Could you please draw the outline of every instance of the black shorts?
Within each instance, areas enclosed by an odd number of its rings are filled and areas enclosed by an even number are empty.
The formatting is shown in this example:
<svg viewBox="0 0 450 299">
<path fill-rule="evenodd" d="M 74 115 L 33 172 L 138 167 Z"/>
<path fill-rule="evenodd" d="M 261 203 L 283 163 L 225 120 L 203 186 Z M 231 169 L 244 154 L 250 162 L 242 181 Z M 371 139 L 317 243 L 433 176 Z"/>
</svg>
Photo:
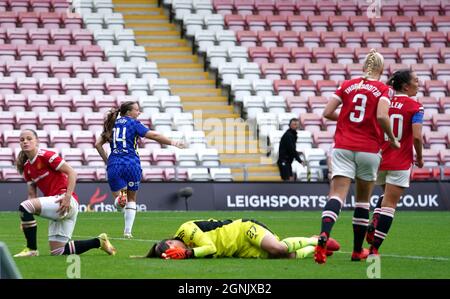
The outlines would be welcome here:
<svg viewBox="0 0 450 299">
<path fill-rule="evenodd" d="M 289 180 L 293 175 L 291 163 L 284 161 L 278 161 L 278 165 L 280 173 L 282 180 Z"/>
</svg>

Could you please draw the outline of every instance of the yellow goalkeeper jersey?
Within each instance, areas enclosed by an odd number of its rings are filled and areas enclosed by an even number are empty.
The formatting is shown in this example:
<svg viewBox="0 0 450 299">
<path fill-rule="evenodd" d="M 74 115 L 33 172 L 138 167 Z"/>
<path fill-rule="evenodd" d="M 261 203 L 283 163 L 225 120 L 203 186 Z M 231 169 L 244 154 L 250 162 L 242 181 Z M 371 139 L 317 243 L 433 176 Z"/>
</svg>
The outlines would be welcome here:
<svg viewBox="0 0 450 299">
<path fill-rule="evenodd" d="M 193 249 L 195 257 L 238 257 L 247 258 L 251 257 L 258 258 L 268 258 L 268 253 L 261 249 L 260 244 L 267 231 L 271 232 L 265 225 L 255 220 L 244 219 L 230 220 L 221 220 L 209 219 L 207 220 L 195 220 L 186 222 L 181 225 L 176 232 L 175 237 L 183 241 L 189 247 Z"/>
</svg>

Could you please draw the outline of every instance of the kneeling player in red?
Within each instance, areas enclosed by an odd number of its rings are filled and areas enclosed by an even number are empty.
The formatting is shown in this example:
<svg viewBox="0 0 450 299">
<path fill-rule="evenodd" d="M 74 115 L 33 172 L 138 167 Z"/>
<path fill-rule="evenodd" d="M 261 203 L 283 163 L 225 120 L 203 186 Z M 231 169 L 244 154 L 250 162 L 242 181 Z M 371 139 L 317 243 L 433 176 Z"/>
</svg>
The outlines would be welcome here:
<svg viewBox="0 0 450 299">
<path fill-rule="evenodd" d="M 210 257 L 267 258 L 301 258 L 311 257 L 318 242 L 318 236 L 308 237 L 291 237 L 280 240 L 278 236 L 271 231 L 267 226 L 255 220 L 246 219 L 226 220 L 219 220 L 210 219 L 206 220 L 194 220 L 183 223 L 178 229 L 173 239 L 166 239 L 154 244 L 148 253 L 145 257 L 159 257 L 167 259 L 203 258 Z M 333 239 L 329 237 L 327 247 L 328 251 L 327 254 L 331 255 L 340 248 L 339 243 Z"/>
<path fill-rule="evenodd" d="M 37 223 L 33 215 L 37 215 L 50 220 L 48 232 L 48 237 L 51 255 L 60 255 L 79 254 L 94 248 L 100 248 L 110 255 L 114 255 L 116 251 L 109 241 L 107 236 L 104 232 L 96 238 L 87 240 L 71 241 L 72 234 L 75 226 L 78 212 L 78 197 L 74 191 L 77 177 L 76 172 L 56 153 L 52 151 L 38 148 L 39 140 L 35 131 L 28 129 L 21 131 L 20 140 L 21 151 L 18 158 L 17 167 L 19 173 L 23 175 L 28 187 L 28 199 L 22 202 L 19 207 L 21 222 L 21 227 L 27 242 L 26 248 L 13 257 L 23 257 L 38 256 L 36 236 L 37 232 Z M 43 197 L 37 197 L 37 187 L 43 193 Z"/>
</svg>

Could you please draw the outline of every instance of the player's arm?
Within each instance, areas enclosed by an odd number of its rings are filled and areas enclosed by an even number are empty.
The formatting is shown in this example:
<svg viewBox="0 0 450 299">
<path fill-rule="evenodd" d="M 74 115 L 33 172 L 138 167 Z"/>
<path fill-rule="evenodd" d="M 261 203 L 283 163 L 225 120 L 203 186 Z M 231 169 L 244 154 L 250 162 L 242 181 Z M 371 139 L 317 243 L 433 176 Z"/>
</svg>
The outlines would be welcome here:
<svg viewBox="0 0 450 299">
<path fill-rule="evenodd" d="M 95 147 L 96 149 L 102 158 L 106 165 L 108 158 L 108 156 L 106 152 L 103 147 L 104 144 L 106 143 L 101 136 L 96 140 Z"/>
<path fill-rule="evenodd" d="M 77 178 L 77 174 L 73 168 L 68 164 L 65 161 L 59 168 L 58 170 L 67 175 L 68 179 L 67 189 L 66 193 L 64 197 L 58 200 L 59 203 L 60 201 L 60 207 L 57 211 L 62 215 L 69 211 L 70 205 L 70 201 L 75 188 Z"/>
<path fill-rule="evenodd" d="M 382 129 L 387 135 L 391 144 L 392 147 L 396 148 L 400 148 L 400 143 L 398 142 L 393 134 L 392 129 L 390 125 L 389 110 L 390 104 L 390 100 L 387 98 L 383 97 L 382 96 L 378 102 L 377 109 L 377 120 L 380 125 Z"/>
<path fill-rule="evenodd" d="M 154 140 L 161 144 L 168 145 L 170 145 L 182 148 L 183 147 L 185 147 L 180 143 L 176 142 L 170 139 L 159 133 L 154 131 L 148 130 L 145 134 L 145 136 L 146 138 Z"/>
<path fill-rule="evenodd" d="M 422 151 L 423 149 L 422 131 L 423 113 L 421 112 L 417 112 L 413 117 L 412 122 L 412 126 L 413 140 L 414 148 L 416 152 L 416 162 L 415 164 L 420 168 L 422 168 L 424 164 Z"/>
<path fill-rule="evenodd" d="M 341 104 L 341 101 L 339 97 L 335 95 L 328 101 L 328 102 L 323 112 L 323 117 L 330 120 L 337 121 L 339 116 L 339 115 L 336 111 Z"/>
<path fill-rule="evenodd" d="M 191 250 L 193 250 L 193 257 L 197 257 L 199 258 L 206 257 L 214 255 L 217 251 L 217 249 L 215 245 L 211 239 L 207 236 L 207 234 L 201 231 L 197 231 L 195 235 L 193 240 L 194 242 L 197 246 Z"/>
<path fill-rule="evenodd" d="M 35 198 L 37 198 L 37 188 L 35 184 L 31 181 L 29 181 L 28 183 L 27 181 L 28 191 L 28 199 Z"/>
</svg>

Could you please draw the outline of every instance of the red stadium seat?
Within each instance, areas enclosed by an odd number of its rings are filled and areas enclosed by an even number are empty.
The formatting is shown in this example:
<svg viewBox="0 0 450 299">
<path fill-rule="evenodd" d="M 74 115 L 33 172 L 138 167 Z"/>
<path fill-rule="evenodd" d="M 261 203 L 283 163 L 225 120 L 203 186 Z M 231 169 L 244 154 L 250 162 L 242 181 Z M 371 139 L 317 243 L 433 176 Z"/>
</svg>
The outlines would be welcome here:
<svg viewBox="0 0 450 299">
<path fill-rule="evenodd" d="M 185 181 L 188 179 L 187 170 L 188 169 L 185 169 L 177 167 L 178 168 L 172 169 L 174 168 L 165 168 L 163 172 L 164 174 L 164 179 L 167 181 L 177 180 L 178 181 Z"/>
<path fill-rule="evenodd" d="M 49 136 L 50 146 L 53 147 L 61 149 L 64 148 L 70 148 L 72 144 L 72 139 L 71 134 L 69 131 L 63 130 L 59 130 L 57 131 L 53 131 L 49 132 Z"/>
<path fill-rule="evenodd" d="M 309 27 L 315 32 L 326 32 L 328 29 L 328 17 L 324 15 L 318 15 L 314 16 L 308 16 L 308 19 L 307 17 Z"/>
<path fill-rule="evenodd" d="M 441 109 L 439 101 L 434 97 L 421 97 L 417 100 L 423 105 L 425 113 L 431 115 L 436 114 L 434 113 L 439 113 L 440 109 Z"/>
<path fill-rule="evenodd" d="M 316 9 L 320 14 L 322 16 L 333 16 L 336 14 L 337 10 L 337 8 L 336 1 L 328 0 L 317 0 L 316 5 Z"/>
<path fill-rule="evenodd" d="M 287 16 L 283 15 L 268 15 L 266 21 L 269 29 L 276 32 L 284 31 L 288 29 L 288 20 Z M 272 0 L 268 0 L 270 1 Z"/>
<path fill-rule="evenodd" d="M 344 81 L 346 78 L 347 72 L 345 66 L 345 65 L 337 63 L 333 63 L 331 64 L 326 64 L 325 67 L 325 71 L 327 76 L 330 80 L 339 81 Z"/>
<path fill-rule="evenodd" d="M 423 149 L 423 153 L 424 165 L 426 167 L 431 167 L 438 166 L 440 162 L 439 150 L 429 149 Z"/>
<path fill-rule="evenodd" d="M 101 157 L 98 153 L 96 149 L 91 147 L 92 148 L 87 148 L 83 149 L 83 158 L 87 165 L 92 166 L 100 166 L 100 167 L 105 165 L 105 163 Z"/>
<path fill-rule="evenodd" d="M 9 168 L 3 168 L 1 169 L 2 175 L 3 180 L 8 181 L 18 181 L 22 182 L 24 180 L 22 175 L 19 174 L 16 168 L 11 168 L 7 167 Z"/>
<path fill-rule="evenodd" d="M 43 28 L 50 29 L 56 28 L 60 28 L 62 23 L 61 16 L 59 13 L 51 12 L 41 12 L 40 15 L 40 23 L 42 24 Z"/>
<path fill-rule="evenodd" d="M 334 51 L 334 55 L 337 62 L 337 63 L 344 64 L 351 64 L 355 62 L 354 48 L 335 48 Z"/>
<path fill-rule="evenodd" d="M 324 80 L 326 76 L 325 73 L 325 64 L 319 63 L 306 63 L 304 67 L 305 69 L 305 74 L 307 74 L 309 80 L 317 81 L 318 80 Z"/>
<path fill-rule="evenodd" d="M 269 48 L 278 46 L 278 35 L 276 32 L 272 31 L 258 31 L 257 34 L 258 39 L 261 46 Z"/>
<path fill-rule="evenodd" d="M 99 96 L 95 96 L 95 109 L 99 111 L 98 112 L 104 113 L 108 111 L 113 107 L 120 106 L 116 100 L 116 98 L 115 96 L 107 95 L 97 95 Z"/>
<path fill-rule="evenodd" d="M 264 16 L 256 15 L 246 15 L 245 19 L 246 19 L 247 28 L 250 30 L 257 31 L 262 31 L 266 30 L 266 26 L 267 26 L 266 22 L 266 18 Z"/>
<path fill-rule="evenodd" d="M 282 65 L 282 69 L 284 77 L 287 79 L 292 80 L 296 80 L 303 79 L 304 71 L 304 65 L 299 63 L 286 63 Z"/>
<path fill-rule="evenodd" d="M 94 39 L 93 35 L 91 31 L 87 29 L 71 29 L 72 39 L 76 45 L 82 46 L 86 46 L 93 45 L 93 39 Z"/>
<path fill-rule="evenodd" d="M 392 18 L 394 18 L 394 21 L 392 22 L 396 32 L 410 32 L 412 29 L 412 17 L 410 16 L 398 16 L 398 15 Z"/>
<path fill-rule="evenodd" d="M 289 63 L 291 59 L 291 52 L 289 48 L 283 47 L 274 47 L 270 49 L 270 56 L 272 61 L 276 63 L 284 64 L 285 63 Z"/>
<path fill-rule="evenodd" d="M 97 77 L 102 78 L 106 80 L 114 78 L 116 73 L 116 68 L 114 64 L 110 62 L 95 62 L 94 65 L 94 72 Z"/>
<path fill-rule="evenodd" d="M 38 119 L 39 125 L 42 129 L 43 130 L 50 132 L 51 131 L 56 131 L 60 130 L 60 125 L 61 121 L 60 118 L 60 114 L 57 112 L 40 112 L 38 115 Z"/>
<path fill-rule="evenodd" d="M 417 64 L 419 60 L 419 57 L 417 48 L 399 48 L 401 49 L 397 49 L 397 55 L 401 63 L 410 64 Z"/>
<path fill-rule="evenodd" d="M 90 148 L 94 147 L 95 140 L 93 132 L 86 130 L 76 130 L 72 131 L 72 141 L 74 146 L 81 149 Z"/>
<path fill-rule="evenodd" d="M 94 65 L 92 62 L 88 61 L 82 61 L 78 62 L 73 62 L 73 72 L 76 77 L 82 79 L 90 78 L 94 77 Z"/>
<path fill-rule="evenodd" d="M 419 31 L 425 33 L 433 30 L 433 18 L 430 16 L 421 16 L 417 15 L 412 17 L 412 23 L 415 28 L 415 31 Z"/>
<path fill-rule="evenodd" d="M 444 97 L 446 96 L 447 90 L 446 84 L 442 81 L 438 80 L 432 80 L 430 81 L 426 81 L 425 84 L 425 91 L 427 95 L 432 96 L 437 98 Z"/>
<path fill-rule="evenodd" d="M 261 69 L 261 72 L 266 79 L 278 80 L 282 79 L 283 75 L 282 65 L 277 63 L 264 63 L 260 65 Z"/>
<path fill-rule="evenodd" d="M 34 44 L 25 45 L 20 45 L 17 47 L 17 51 L 18 55 L 19 56 L 21 61 L 32 62 L 37 62 L 39 54 L 39 46 Z"/>
<path fill-rule="evenodd" d="M 412 171 L 411 179 L 414 180 L 430 180 L 434 179 L 434 175 L 433 168 L 431 167 L 426 167 L 422 168 L 413 168 Z"/>
<path fill-rule="evenodd" d="M 348 32 L 349 28 L 349 20 L 347 16 L 339 15 L 341 16 L 331 15 L 328 19 L 329 26 L 332 30 L 332 32 Z"/>
<path fill-rule="evenodd" d="M 72 106 L 75 107 L 76 112 L 84 113 L 89 112 L 93 112 L 95 109 L 95 105 L 94 96 L 92 95 L 74 95 L 72 98 Z"/>
<path fill-rule="evenodd" d="M 381 14 L 384 16 L 398 16 L 400 12 L 400 10 L 398 0 L 391 0 L 391 1 L 384 3 L 381 6 Z"/>
<path fill-rule="evenodd" d="M 442 180 L 450 180 L 450 167 L 444 167 L 442 170 Z"/>
<path fill-rule="evenodd" d="M 356 15 L 360 13 L 360 11 L 356 2 L 352 0 L 341 0 L 343 1 L 338 1 L 336 2 L 337 6 L 337 10 L 339 11 L 341 15 L 346 16 L 352 16 Z"/>
<path fill-rule="evenodd" d="M 28 69 L 28 65 L 26 61 L 7 61 L 6 65 L 6 69 L 9 74 L 10 77 L 18 78 L 27 76 Z"/>
<path fill-rule="evenodd" d="M 422 1 L 410 1 L 400 0 L 399 3 L 400 10 L 402 11 L 405 16 L 418 16 L 420 13 L 420 2 Z"/>
<path fill-rule="evenodd" d="M 17 12 L 0 12 L 0 27 L 2 27 L 6 29 L 9 28 L 16 28 L 17 19 L 18 17 Z"/>
<path fill-rule="evenodd" d="M 28 33 L 27 29 L 23 28 L 7 28 L 6 33 L 7 38 L 11 44 L 17 45 L 22 44 L 20 45 L 27 44 L 28 37 Z"/>
<path fill-rule="evenodd" d="M 256 14 L 268 16 L 274 15 L 275 9 L 275 5 L 273 1 L 271 0 L 255 0 L 255 10 Z"/>
<path fill-rule="evenodd" d="M 437 80 L 448 81 L 450 78 L 450 65 L 446 64 L 436 64 L 432 66 L 433 73 L 435 77 Z"/>
<path fill-rule="evenodd" d="M 303 32 L 307 31 L 308 24 L 307 19 L 308 18 L 304 15 L 290 15 L 289 17 L 288 15 L 288 20 L 289 30 L 297 32 Z"/>
<path fill-rule="evenodd" d="M 425 146 L 429 147 L 431 149 L 437 150 L 446 149 L 448 142 L 448 132 L 432 131 L 430 132 L 425 132 L 424 135 Z"/>
<path fill-rule="evenodd" d="M 299 35 L 300 44 L 305 47 L 313 48 L 315 47 L 319 47 L 320 43 L 320 36 L 318 32 L 310 31 L 312 32 L 307 31 L 309 32 L 300 32 Z"/>
<path fill-rule="evenodd" d="M 438 47 L 434 47 L 430 48 L 420 48 L 419 51 L 419 56 L 420 60 L 424 63 L 431 64 L 435 64 L 439 63 L 440 57 L 440 48 Z"/>
<path fill-rule="evenodd" d="M 384 32 L 383 35 L 384 40 L 387 47 L 395 49 L 401 48 L 405 47 L 405 42 L 404 37 L 402 32 L 394 31 L 396 32 Z"/>
<path fill-rule="evenodd" d="M 450 31 L 450 15 L 447 15 L 443 16 L 434 16 L 433 18 L 433 22 L 438 32 L 446 32 Z"/>
<path fill-rule="evenodd" d="M 344 32 L 342 33 L 342 37 L 343 45 L 348 48 L 361 48 L 363 43 L 362 37 L 362 33 L 360 32 L 354 31 L 356 32 Z"/>
<path fill-rule="evenodd" d="M 13 151 L 11 148 L 5 147 L 6 148 L 0 147 L 0 166 L 12 166 L 14 163 L 14 156 Z"/>
<path fill-rule="evenodd" d="M 404 39 L 406 40 L 408 48 L 424 48 L 426 43 L 425 36 L 422 32 L 418 31 L 416 32 L 405 32 L 404 35 Z"/>
<path fill-rule="evenodd" d="M 295 87 L 295 85 L 292 80 L 275 80 L 274 83 L 274 88 L 277 95 L 290 96 L 294 96 L 296 92 Z"/>
<path fill-rule="evenodd" d="M 15 117 L 16 124 L 20 130 L 27 129 L 31 129 L 36 130 L 38 126 L 38 122 L 37 115 L 35 112 L 31 111 L 25 111 L 27 112 L 21 111 L 17 111 Z"/>
<path fill-rule="evenodd" d="M 308 97 L 309 110 L 317 115 L 322 115 L 323 111 L 325 107 L 328 102 L 328 98 L 324 96 L 312 96 Z M 319 80 L 318 84 L 320 82 Z"/>
<path fill-rule="evenodd" d="M 299 43 L 299 37 L 298 32 L 292 31 L 280 31 L 278 35 L 279 35 L 279 37 L 280 45 L 284 47 L 298 47 Z"/>
<path fill-rule="evenodd" d="M 72 77 L 72 67 L 73 63 L 70 61 L 52 61 L 50 64 L 50 69 L 53 77 L 60 79 L 64 78 L 68 78 Z"/>
<path fill-rule="evenodd" d="M 235 0 L 234 3 L 235 10 L 236 10 L 238 14 L 243 15 L 252 15 L 254 10 L 254 0 Z"/>
<path fill-rule="evenodd" d="M 397 50 L 392 48 L 381 48 L 377 50 L 379 51 L 378 52 L 383 55 L 385 64 L 393 63 L 397 63 L 398 59 L 397 54 Z M 362 61 L 360 60 L 360 62 L 364 62 Z"/>
<path fill-rule="evenodd" d="M 69 165 L 74 166 L 82 166 L 84 163 L 83 154 L 83 150 L 79 148 L 68 148 L 62 147 L 61 150 L 61 156 Z"/>
<path fill-rule="evenodd" d="M 383 47 L 383 43 L 384 43 L 382 34 L 379 32 L 363 32 L 363 34 L 362 36 L 365 47 L 370 48 L 379 48 Z"/>
<path fill-rule="evenodd" d="M 105 85 L 105 80 L 101 78 L 85 78 L 84 80 L 84 84 L 83 84 L 86 94 L 91 95 L 101 95 L 106 94 Z"/>
<path fill-rule="evenodd" d="M 77 112 L 67 112 L 61 114 L 61 124 L 64 129 L 70 132 L 71 132 L 75 130 L 81 130 L 83 127 L 83 118 L 81 113 Z"/>
<path fill-rule="evenodd" d="M 441 149 L 439 155 L 441 164 L 446 166 L 450 166 L 450 149 Z M 447 136 L 447 141 L 448 141 L 450 137 L 448 133 Z"/>
<path fill-rule="evenodd" d="M 441 48 L 446 47 L 447 43 L 447 38 L 445 33 L 441 32 L 426 32 L 426 40 L 430 47 L 434 47 Z"/>
<path fill-rule="evenodd" d="M 366 32 L 371 30 L 371 23 L 369 18 L 365 15 L 360 15 L 362 16 L 350 16 L 349 21 L 351 27 L 352 27 L 354 31 L 359 32 Z"/>
<path fill-rule="evenodd" d="M 32 12 L 47 12 L 51 11 L 51 0 L 30 0 L 29 3 Z"/>
<path fill-rule="evenodd" d="M 31 77 L 24 77 L 22 78 L 18 78 L 17 81 L 17 87 L 21 94 L 26 95 L 33 94 L 37 94 L 39 89 L 38 85 L 38 81 L 35 78 Z"/>
<path fill-rule="evenodd" d="M 270 53 L 268 49 L 264 47 L 251 47 L 247 50 L 249 51 L 249 56 L 253 62 L 264 63 L 268 63 L 270 59 Z"/>
<path fill-rule="evenodd" d="M 310 63 L 312 60 L 312 54 L 311 50 L 307 47 L 293 47 L 295 48 L 291 48 L 291 53 L 292 61 L 298 63 Z"/>
<path fill-rule="evenodd" d="M 299 15 L 309 16 L 317 14 L 316 13 L 316 6 L 313 0 L 304 0 L 300 2 L 297 2 L 296 5 L 296 9 L 299 13 Z"/>
<path fill-rule="evenodd" d="M 294 0 L 277 0 L 279 1 L 275 1 L 275 3 L 276 11 L 277 11 L 279 15 L 283 15 L 290 16 L 295 14 L 296 5 Z"/>
<path fill-rule="evenodd" d="M 104 114 L 100 112 L 87 112 L 89 113 L 84 113 L 83 118 L 84 123 L 86 128 L 91 131 L 94 132 L 98 131 L 102 131 L 104 122 Z"/>
<path fill-rule="evenodd" d="M 440 108 L 442 109 L 444 113 L 449 114 L 450 114 L 450 97 L 441 97 L 439 101 Z"/>
<path fill-rule="evenodd" d="M 305 114 L 300 114 L 299 119 L 300 119 L 300 123 L 303 129 L 306 130 L 310 131 L 313 133 L 321 130 L 322 124 L 322 117 L 314 113 L 303 113 Z"/>
<path fill-rule="evenodd" d="M 338 86 L 337 82 L 333 80 L 320 80 L 318 81 L 317 82 L 317 90 L 319 91 L 320 95 L 324 97 L 328 97 L 334 94 Z"/>
<path fill-rule="evenodd" d="M 32 28 L 38 28 L 39 20 L 39 14 L 38 16 L 37 12 L 19 12 L 18 16 L 18 20 L 21 25 L 21 27 L 29 29 Z"/>
<path fill-rule="evenodd" d="M 233 0 L 214 0 L 213 3 L 213 7 L 216 12 L 222 15 L 231 15 L 233 11 Z"/>
<path fill-rule="evenodd" d="M 289 97 L 286 97 L 286 103 L 288 108 L 290 112 L 292 112 L 298 115 L 308 112 L 309 110 L 308 98 L 304 97 L 297 96 L 291 97 L 287 96 Z"/>
<path fill-rule="evenodd" d="M 64 24 L 64 27 L 70 29 L 81 29 L 82 27 L 83 21 L 80 15 L 75 13 L 69 13 L 65 12 L 61 14 L 61 23 Z"/>
<path fill-rule="evenodd" d="M 382 16 L 374 18 L 371 18 L 371 24 L 375 30 L 377 32 L 381 33 L 386 32 L 390 32 L 392 28 L 392 21 L 391 17 L 386 15 L 382 15 Z"/>
<path fill-rule="evenodd" d="M 50 37 L 54 44 L 61 45 L 71 45 L 72 43 L 72 33 L 70 29 L 66 29 L 54 28 L 50 30 Z"/>
<path fill-rule="evenodd" d="M 228 29 L 236 31 L 239 30 L 245 30 L 246 25 L 245 18 L 241 15 L 233 15 L 229 14 L 231 15 L 225 15 L 224 19 L 225 25 L 226 25 Z"/>
<path fill-rule="evenodd" d="M 74 168 L 77 174 L 77 179 L 78 181 L 82 181 L 91 182 L 96 180 L 97 178 L 97 172 L 95 168 L 81 167 L 76 167 Z"/>
<path fill-rule="evenodd" d="M 340 32 L 321 32 L 320 36 L 322 44 L 327 48 L 330 48 L 326 50 L 333 51 L 333 48 L 338 48 L 340 47 L 342 43 L 341 34 Z"/>
<path fill-rule="evenodd" d="M 62 95 L 56 94 L 58 95 L 51 95 L 50 98 L 50 105 L 54 111 L 59 112 L 70 112 L 72 109 L 72 96 L 68 95 Z"/>
<path fill-rule="evenodd" d="M 450 132 L 450 115 L 448 114 L 435 114 L 432 116 L 432 120 L 433 124 L 437 130 L 441 131 Z"/>
<path fill-rule="evenodd" d="M 359 77 L 363 75 L 362 64 L 349 64 L 347 65 L 346 66 L 347 74 L 349 78 Z"/>
<path fill-rule="evenodd" d="M 239 45 L 247 47 L 256 47 L 258 43 L 258 39 L 257 34 L 255 31 L 237 31 L 236 33 L 237 41 L 239 44 Z"/>
<path fill-rule="evenodd" d="M 42 58 L 42 60 L 49 61 L 59 61 L 61 56 L 61 46 L 59 45 L 40 45 L 39 49 L 39 53 Z"/>
<path fill-rule="evenodd" d="M 328 151 L 334 142 L 334 134 L 333 132 L 325 131 L 317 131 L 313 133 L 313 140 L 317 147 L 322 149 L 326 152 L 328 152 Z"/>
<path fill-rule="evenodd" d="M 334 54 L 332 49 L 326 48 L 314 48 L 312 53 L 313 55 L 313 61 L 314 59 L 317 63 L 328 64 L 332 63 L 334 59 Z"/>
<path fill-rule="evenodd" d="M 95 62 L 102 62 L 104 57 L 104 53 L 101 47 L 97 45 L 93 45 L 91 46 L 87 45 L 82 47 L 83 58 L 88 61 Z"/>
<path fill-rule="evenodd" d="M 33 111 L 38 113 L 39 112 L 46 112 L 49 110 L 50 104 L 49 98 L 47 95 L 41 94 L 32 94 L 27 97 L 28 103 L 28 107 Z"/>
<path fill-rule="evenodd" d="M 296 93 L 300 96 L 306 97 L 311 96 L 315 96 L 316 94 L 316 87 L 314 81 L 310 80 L 296 80 L 295 84 L 296 86 Z"/>
</svg>

